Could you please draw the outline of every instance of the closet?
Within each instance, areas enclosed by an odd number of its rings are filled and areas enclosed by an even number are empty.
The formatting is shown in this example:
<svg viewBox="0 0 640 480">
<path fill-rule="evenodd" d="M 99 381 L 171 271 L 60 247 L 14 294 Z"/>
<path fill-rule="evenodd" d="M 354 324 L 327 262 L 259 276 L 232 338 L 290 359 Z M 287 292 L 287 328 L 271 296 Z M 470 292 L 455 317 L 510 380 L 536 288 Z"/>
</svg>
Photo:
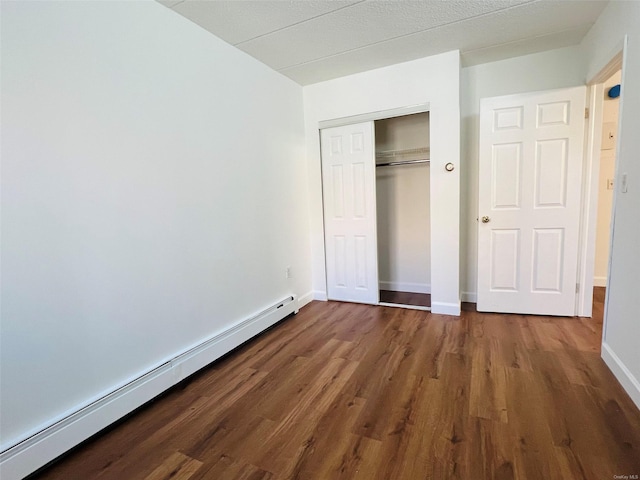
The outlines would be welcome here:
<svg viewBox="0 0 640 480">
<path fill-rule="evenodd" d="M 424 307 L 430 307 L 430 211 L 429 112 L 375 121 L 376 195 L 376 211 L 379 299 L 380 303 Z"/>
<path fill-rule="evenodd" d="M 374 304 L 398 305 L 426 309 L 430 308 L 430 201 L 429 112 L 425 112 L 321 129 L 322 170 L 327 293 L 329 299 Z"/>
</svg>

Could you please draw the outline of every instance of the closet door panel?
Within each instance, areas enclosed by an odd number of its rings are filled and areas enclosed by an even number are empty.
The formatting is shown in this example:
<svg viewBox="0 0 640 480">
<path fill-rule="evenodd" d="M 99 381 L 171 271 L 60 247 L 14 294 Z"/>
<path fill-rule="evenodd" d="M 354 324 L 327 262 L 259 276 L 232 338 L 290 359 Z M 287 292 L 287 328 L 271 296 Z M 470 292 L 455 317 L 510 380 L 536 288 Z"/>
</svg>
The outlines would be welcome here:
<svg viewBox="0 0 640 480">
<path fill-rule="evenodd" d="M 333 218 L 344 218 L 344 192 L 343 169 L 343 165 L 331 165 L 332 183 L 332 189 L 331 194 L 328 198 L 328 200 L 333 202 L 330 208 Z"/>
<path fill-rule="evenodd" d="M 342 235 L 333 236 L 333 253 L 335 269 L 335 286 L 339 288 L 347 288 L 347 266 L 346 243 L 346 238 Z"/>
<path fill-rule="evenodd" d="M 354 204 L 354 218 L 359 219 L 364 219 L 366 222 L 366 206 L 367 202 L 366 195 L 366 178 L 365 165 L 362 163 L 352 164 Z"/>
<path fill-rule="evenodd" d="M 367 240 L 366 236 L 360 235 L 356 235 L 354 238 L 354 252 L 355 266 L 354 270 L 355 276 L 355 288 L 361 290 L 368 290 L 369 287 L 367 271 Z"/>
<path fill-rule="evenodd" d="M 377 304 L 379 295 L 378 287 L 375 194 L 375 158 L 373 121 L 357 124 L 325 129 L 321 130 L 322 167 L 325 231 L 326 264 L 327 272 L 327 293 L 329 299 Z"/>
</svg>

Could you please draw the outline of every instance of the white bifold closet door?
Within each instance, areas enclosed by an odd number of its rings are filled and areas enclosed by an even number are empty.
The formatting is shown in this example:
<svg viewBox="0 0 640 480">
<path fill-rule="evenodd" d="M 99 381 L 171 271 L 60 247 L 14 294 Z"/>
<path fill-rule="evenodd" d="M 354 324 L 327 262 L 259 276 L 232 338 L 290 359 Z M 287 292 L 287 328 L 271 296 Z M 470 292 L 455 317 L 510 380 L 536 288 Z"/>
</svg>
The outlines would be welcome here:
<svg viewBox="0 0 640 480">
<path fill-rule="evenodd" d="M 322 171 L 325 232 L 326 262 L 328 299 L 336 300 L 375 304 L 379 302 L 377 258 L 375 147 L 373 121 L 321 130 Z"/>
</svg>

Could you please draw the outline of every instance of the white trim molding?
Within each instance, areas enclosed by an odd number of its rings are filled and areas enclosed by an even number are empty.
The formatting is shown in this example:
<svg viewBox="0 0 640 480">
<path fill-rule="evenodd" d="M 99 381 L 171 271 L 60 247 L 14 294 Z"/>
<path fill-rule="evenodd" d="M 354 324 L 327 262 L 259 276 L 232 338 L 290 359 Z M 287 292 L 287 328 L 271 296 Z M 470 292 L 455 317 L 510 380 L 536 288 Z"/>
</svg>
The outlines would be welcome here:
<svg viewBox="0 0 640 480">
<path fill-rule="evenodd" d="M 447 315 L 460 316 L 461 310 L 461 306 L 460 302 L 456 303 L 432 302 L 431 309 L 432 314 L 442 314 Z"/>
<path fill-rule="evenodd" d="M 427 112 L 430 110 L 430 103 L 425 103 L 411 106 L 401 107 L 385 110 L 366 113 L 344 117 L 319 121 L 318 125 L 319 129 L 329 128 L 371 121 L 379 120 L 408 115 Z"/>
<path fill-rule="evenodd" d="M 475 303 L 477 303 L 477 293 L 475 292 L 461 292 L 461 298 L 462 302 Z"/>
<path fill-rule="evenodd" d="M 603 84 L 597 84 L 590 87 L 588 100 L 589 108 L 589 117 L 586 122 L 585 133 L 585 160 L 583 164 L 583 190 L 581 206 L 579 250 L 578 263 L 577 282 L 580 286 L 576 294 L 576 315 L 583 317 L 591 317 L 593 296 L 596 234 L 597 221 L 598 191 L 603 104 Z"/>
<path fill-rule="evenodd" d="M 313 298 L 314 300 L 323 301 L 327 301 L 328 299 L 327 292 L 325 291 L 316 290 L 314 291 L 313 292 Z"/>
<path fill-rule="evenodd" d="M 605 363 L 630 397 L 637 407 L 640 409 L 640 382 L 631 372 L 606 342 L 602 342 L 602 347 L 601 356 Z"/>
<path fill-rule="evenodd" d="M 298 299 L 298 309 L 302 308 L 314 300 L 314 293 L 315 292 L 311 291 L 301 296 Z"/>
<path fill-rule="evenodd" d="M 171 387 L 296 311 L 299 304 L 294 294 L 248 318 L 239 322 L 222 332 L 206 339 L 192 347 L 177 353 L 171 358 L 110 392 L 93 402 L 79 408 L 62 419 L 45 427 L 39 432 L 9 448 L 0 454 L 0 479 L 5 480 L 14 480 L 21 479 L 45 465 L 62 454 L 144 404 Z"/>
<path fill-rule="evenodd" d="M 431 294 L 431 285 L 424 283 L 399 282 L 393 281 L 385 281 L 379 280 L 379 287 L 381 290 L 385 290 L 401 292 L 416 293 Z"/>
<path fill-rule="evenodd" d="M 613 50 L 602 65 L 590 73 L 587 77 L 590 88 L 588 101 L 589 107 L 589 116 L 585 133 L 585 152 L 583 174 L 583 194 L 580 233 L 580 242 L 578 264 L 578 277 L 579 291 L 576 296 L 576 315 L 584 317 L 592 317 L 593 286 L 597 286 L 594 277 L 595 253 L 595 242 L 597 222 L 598 192 L 603 114 L 604 82 L 619 69 L 624 69 L 624 63 L 627 40 L 626 34 L 623 39 Z M 621 97 L 619 107 L 621 113 L 624 101 Z M 615 203 L 616 195 L 612 209 L 612 219 L 615 212 Z M 613 222 L 609 235 L 613 236 Z M 603 330 L 606 325 L 606 314 L 605 314 Z M 616 152 L 621 147 L 616 144 Z M 621 141 L 618 135 L 617 142 Z"/>
<path fill-rule="evenodd" d="M 422 306 L 416 305 L 402 304 L 382 302 L 378 302 L 378 306 L 386 307 L 399 308 L 409 309 L 412 310 L 431 311 L 431 307 Z"/>
</svg>

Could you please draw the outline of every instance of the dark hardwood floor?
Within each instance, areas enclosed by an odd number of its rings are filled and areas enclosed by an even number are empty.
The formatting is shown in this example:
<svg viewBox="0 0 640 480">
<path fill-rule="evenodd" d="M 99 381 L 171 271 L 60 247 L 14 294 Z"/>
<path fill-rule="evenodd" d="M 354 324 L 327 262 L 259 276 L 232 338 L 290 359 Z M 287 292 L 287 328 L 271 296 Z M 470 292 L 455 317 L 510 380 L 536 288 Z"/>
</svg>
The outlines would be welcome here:
<svg viewBox="0 0 640 480">
<path fill-rule="evenodd" d="M 406 292 L 401 292 L 386 290 L 380 290 L 379 294 L 380 302 L 414 306 L 431 307 L 431 299 L 430 294 L 426 294 Z"/>
<path fill-rule="evenodd" d="M 459 319 L 421 311 L 333 302 L 314 302 L 285 321 L 144 408 L 123 423 L 92 440 L 36 477 L 40 479 L 331 479 L 437 479 L 519 479 L 606 480 L 618 475 L 640 475 L 640 414 L 600 358 L 601 318 L 587 319 L 484 314 L 466 310 Z"/>
</svg>

